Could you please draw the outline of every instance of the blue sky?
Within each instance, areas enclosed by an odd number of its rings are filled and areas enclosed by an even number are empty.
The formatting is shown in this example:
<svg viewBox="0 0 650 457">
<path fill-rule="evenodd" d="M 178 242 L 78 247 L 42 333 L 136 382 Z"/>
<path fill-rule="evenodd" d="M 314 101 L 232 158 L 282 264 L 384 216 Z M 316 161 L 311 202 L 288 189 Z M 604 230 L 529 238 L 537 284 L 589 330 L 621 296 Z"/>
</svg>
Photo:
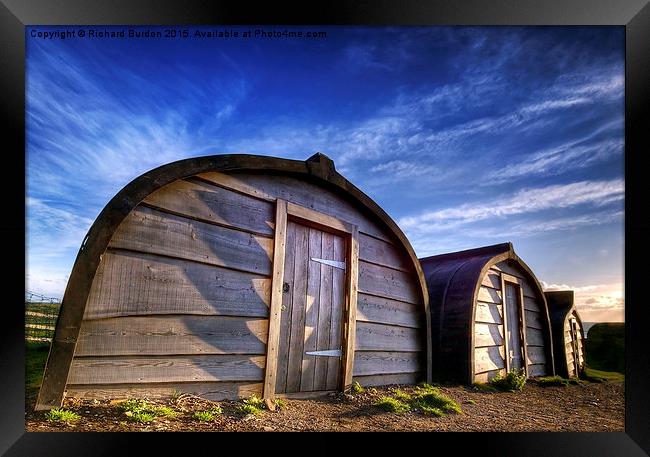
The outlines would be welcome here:
<svg viewBox="0 0 650 457">
<path fill-rule="evenodd" d="M 293 27 L 288 30 L 326 30 L 327 38 L 201 38 L 173 39 L 85 38 L 45 39 L 31 36 L 33 31 L 64 30 L 60 27 L 27 28 L 26 56 L 27 222 L 27 290 L 61 297 L 82 238 L 105 204 L 129 181 L 152 168 L 182 158 L 219 153 L 247 153 L 305 159 L 318 150 L 330 156 L 341 173 L 379 203 L 404 230 L 420 257 L 512 240 L 516 250 L 548 288 L 575 288 L 583 321 L 623 321 L 624 183 L 624 33 L 623 27 Z M 254 27 L 227 28 L 241 33 Z M 227 27 L 205 27 L 200 30 L 223 30 Z M 111 31 L 129 28 L 99 27 Z"/>
</svg>

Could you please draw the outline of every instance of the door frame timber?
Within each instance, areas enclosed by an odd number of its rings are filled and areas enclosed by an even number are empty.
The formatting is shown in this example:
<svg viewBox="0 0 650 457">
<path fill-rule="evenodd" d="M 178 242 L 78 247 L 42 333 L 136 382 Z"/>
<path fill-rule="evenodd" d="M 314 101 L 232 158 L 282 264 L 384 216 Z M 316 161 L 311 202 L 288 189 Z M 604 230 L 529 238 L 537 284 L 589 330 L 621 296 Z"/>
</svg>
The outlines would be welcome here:
<svg viewBox="0 0 650 457">
<path fill-rule="evenodd" d="M 529 374 L 528 369 L 528 357 L 526 331 L 526 322 L 523 291 L 523 280 L 517 277 L 501 272 L 501 282 L 504 329 L 505 357 L 506 373 L 510 371 L 510 362 L 509 357 L 508 328 L 507 311 L 506 306 L 510 306 L 507 302 L 506 286 L 506 282 L 516 285 L 518 300 L 517 304 L 519 315 L 518 331 L 520 338 L 520 344 L 523 348 L 523 367 L 527 379 Z"/>
<path fill-rule="evenodd" d="M 291 221 L 343 237 L 346 248 L 345 300 L 343 312 L 342 333 L 343 344 L 340 383 L 339 388 L 344 389 L 351 385 L 353 368 L 356 327 L 356 316 L 358 281 L 358 226 L 334 217 L 278 198 L 276 202 L 276 217 L 274 241 L 273 268 L 267 349 L 267 356 L 263 389 L 263 399 L 273 401 L 276 397 L 276 380 L 279 345 L 280 327 L 286 245 L 287 222 Z"/>
</svg>

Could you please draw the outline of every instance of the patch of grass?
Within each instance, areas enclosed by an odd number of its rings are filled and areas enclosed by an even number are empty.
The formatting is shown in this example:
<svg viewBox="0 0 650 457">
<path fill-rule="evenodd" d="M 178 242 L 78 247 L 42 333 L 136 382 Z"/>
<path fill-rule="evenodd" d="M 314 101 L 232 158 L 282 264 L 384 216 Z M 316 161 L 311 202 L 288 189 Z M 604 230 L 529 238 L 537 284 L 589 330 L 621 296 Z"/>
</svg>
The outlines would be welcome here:
<svg viewBox="0 0 650 457">
<path fill-rule="evenodd" d="M 398 413 L 404 413 L 410 411 L 411 408 L 410 405 L 394 398 L 386 396 L 382 396 L 376 403 L 375 401 L 375 406 L 377 406 L 385 411 L 389 412 Z"/>
<path fill-rule="evenodd" d="M 356 381 L 354 382 L 353 382 L 350 389 L 353 394 L 357 394 L 365 392 L 365 389 L 359 384 L 360 383 Z"/>
<path fill-rule="evenodd" d="M 577 378 L 571 378 L 567 379 L 557 375 L 555 376 L 548 376 L 535 378 L 535 382 L 539 385 L 543 387 L 554 386 L 563 386 L 576 385 L 581 383 Z"/>
<path fill-rule="evenodd" d="M 47 420 L 51 422 L 62 422 L 67 424 L 78 421 L 81 417 L 76 413 L 72 411 L 61 408 L 56 408 L 47 412 L 46 415 Z"/>
<path fill-rule="evenodd" d="M 621 382 L 625 380 L 625 375 L 622 373 L 597 370 L 586 366 L 583 376 L 586 380 L 593 382 Z"/>
<path fill-rule="evenodd" d="M 392 394 L 393 398 L 394 398 L 401 401 L 405 401 L 407 402 L 411 400 L 411 395 L 399 389 L 395 388 L 391 388 L 390 391 Z"/>
<path fill-rule="evenodd" d="M 171 394 L 170 396 L 170 400 L 173 402 L 175 402 L 179 399 L 182 394 L 182 392 L 178 390 L 174 389 Z"/>
<path fill-rule="evenodd" d="M 25 378 L 26 396 L 31 397 L 36 396 L 41 385 L 43 374 L 49 351 L 50 343 L 41 343 L 27 342 L 25 348 Z"/>
<path fill-rule="evenodd" d="M 476 401 L 472 399 L 467 399 L 469 400 L 465 400 L 464 403 L 473 405 L 477 403 Z"/>
<path fill-rule="evenodd" d="M 597 323 L 589 329 L 585 342 L 585 352 L 586 362 L 589 367 L 606 372 L 610 372 L 625 373 L 625 368 L 624 348 L 625 344 L 625 323 Z"/>
<path fill-rule="evenodd" d="M 478 383 L 478 382 L 473 384 L 473 387 L 479 390 L 487 392 L 497 392 L 498 390 L 497 388 L 492 385 L 488 383 Z"/>
<path fill-rule="evenodd" d="M 146 423 L 151 422 L 158 417 L 163 417 L 172 418 L 178 415 L 177 411 L 167 406 L 159 406 L 151 404 L 141 399 L 130 399 L 121 403 L 120 406 L 126 416 L 132 421 L 142 423 Z"/>
<path fill-rule="evenodd" d="M 198 411 L 194 412 L 192 416 L 194 420 L 209 422 L 214 420 L 217 416 L 222 414 L 222 410 L 220 406 L 216 406 L 208 410 Z"/>
<path fill-rule="evenodd" d="M 505 376 L 499 375 L 496 376 L 489 381 L 489 384 L 499 390 L 514 392 L 523 390 L 526 380 L 526 375 L 523 369 L 518 370 L 514 369 L 507 372 Z"/>
<path fill-rule="evenodd" d="M 286 409 L 287 407 L 287 403 L 282 399 L 278 399 L 280 398 L 276 399 L 275 400 L 275 406 L 280 410 Z"/>
<path fill-rule="evenodd" d="M 238 406 L 238 410 L 244 413 L 249 414 L 257 415 L 262 414 L 265 407 L 264 400 L 254 395 L 250 397 L 242 400 L 242 404 Z"/>
<path fill-rule="evenodd" d="M 421 410 L 422 412 L 440 417 L 448 413 L 462 413 L 462 410 L 460 406 L 457 402 L 443 394 L 435 387 L 428 385 L 425 387 L 416 387 L 415 393 L 410 403 L 413 408 Z"/>
</svg>

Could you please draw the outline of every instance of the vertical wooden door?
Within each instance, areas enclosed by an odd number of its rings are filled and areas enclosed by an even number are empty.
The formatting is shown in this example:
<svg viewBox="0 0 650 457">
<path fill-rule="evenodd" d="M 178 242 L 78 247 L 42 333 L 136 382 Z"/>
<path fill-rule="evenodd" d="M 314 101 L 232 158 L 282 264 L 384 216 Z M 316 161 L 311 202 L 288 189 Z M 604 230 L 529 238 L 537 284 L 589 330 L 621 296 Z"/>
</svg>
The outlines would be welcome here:
<svg viewBox="0 0 650 457">
<path fill-rule="evenodd" d="M 524 367 L 522 352 L 522 343 L 520 333 L 520 329 L 521 325 L 520 320 L 519 291 L 517 285 L 509 282 L 505 282 L 505 291 L 504 304 L 507 315 L 507 319 L 506 337 L 508 341 L 508 354 L 505 355 L 509 358 L 509 369 L 520 369 Z"/>
<path fill-rule="evenodd" d="M 570 327 L 571 331 L 570 333 L 572 345 L 571 346 L 573 351 L 574 367 L 574 372 L 576 377 L 579 376 L 580 370 L 580 359 L 579 341 L 577 321 L 575 318 L 570 318 Z"/>
<path fill-rule="evenodd" d="M 346 243 L 343 237 L 288 220 L 284 269 L 284 280 L 275 393 L 333 390 L 340 388 L 343 336 L 343 313 L 345 304 L 346 260 Z"/>
</svg>

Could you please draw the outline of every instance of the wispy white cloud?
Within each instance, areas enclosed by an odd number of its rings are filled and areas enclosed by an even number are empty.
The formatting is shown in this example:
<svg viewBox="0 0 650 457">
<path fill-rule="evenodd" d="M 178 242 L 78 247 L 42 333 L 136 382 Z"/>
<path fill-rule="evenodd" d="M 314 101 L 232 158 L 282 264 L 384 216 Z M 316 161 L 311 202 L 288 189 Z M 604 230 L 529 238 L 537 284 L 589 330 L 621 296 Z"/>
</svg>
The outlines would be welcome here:
<svg viewBox="0 0 650 457">
<path fill-rule="evenodd" d="M 447 229 L 460 225 L 496 217 L 502 217 L 534 212 L 554 208 L 565 208 L 583 204 L 588 204 L 599 206 L 622 200 L 624 196 L 624 180 L 616 179 L 608 181 L 583 181 L 574 183 L 548 186 L 537 188 L 527 188 L 519 190 L 513 195 L 505 196 L 492 200 L 464 204 L 457 207 L 425 212 L 416 216 L 403 217 L 399 221 L 400 226 L 407 230 L 426 230 Z"/>
<path fill-rule="evenodd" d="M 438 174 L 439 171 L 434 166 L 421 163 L 412 162 L 408 162 L 400 160 L 392 160 L 388 162 L 381 163 L 372 167 L 370 171 L 374 173 L 379 173 L 386 176 L 390 179 L 394 179 L 398 180 L 419 177 L 426 175 Z"/>
<path fill-rule="evenodd" d="M 624 284 L 621 282 L 602 284 L 590 284 L 582 286 L 548 283 L 541 280 L 542 288 L 547 291 L 562 290 L 573 290 L 575 294 L 575 302 L 577 310 L 581 314 L 583 321 L 622 321 L 624 316 L 625 301 L 624 296 Z"/>
</svg>

